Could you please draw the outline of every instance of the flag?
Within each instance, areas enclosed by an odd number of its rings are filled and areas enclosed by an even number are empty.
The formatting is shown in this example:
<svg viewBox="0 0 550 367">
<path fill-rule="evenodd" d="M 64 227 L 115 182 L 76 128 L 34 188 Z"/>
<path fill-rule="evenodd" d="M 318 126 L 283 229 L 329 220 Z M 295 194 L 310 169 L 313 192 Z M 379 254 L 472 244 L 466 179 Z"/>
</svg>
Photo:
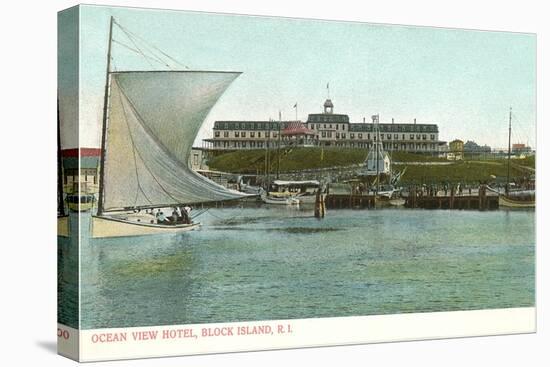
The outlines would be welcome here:
<svg viewBox="0 0 550 367">
<path fill-rule="evenodd" d="M 328 82 L 326 88 L 329 89 L 329 84 Z"/>
<path fill-rule="evenodd" d="M 293 108 L 297 108 L 297 101 L 296 103 L 293 107 Z"/>
</svg>

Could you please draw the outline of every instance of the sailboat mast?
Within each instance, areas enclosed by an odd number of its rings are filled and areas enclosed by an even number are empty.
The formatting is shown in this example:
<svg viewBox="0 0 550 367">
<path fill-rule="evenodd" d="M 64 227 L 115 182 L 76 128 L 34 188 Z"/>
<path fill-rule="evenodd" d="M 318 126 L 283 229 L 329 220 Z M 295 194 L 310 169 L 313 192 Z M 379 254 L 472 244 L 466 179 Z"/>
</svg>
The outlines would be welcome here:
<svg viewBox="0 0 550 367">
<path fill-rule="evenodd" d="M 58 178 L 57 176 L 58 192 L 58 211 L 59 215 L 64 216 L 65 214 L 65 208 L 63 196 L 63 170 L 62 163 L 63 165 L 61 146 L 60 129 L 61 131 L 60 123 L 59 100 L 58 98 L 57 103 L 57 150 L 58 148 L 57 157 L 57 170 Z"/>
<path fill-rule="evenodd" d="M 280 153 L 281 133 L 281 123 L 282 125 L 281 111 L 279 111 L 279 116 L 278 135 L 277 154 L 277 165 L 276 178 L 279 179 L 280 161 Z"/>
<path fill-rule="evenodd" d="M 377 184 L 377 195 L 380 190 L 380 184 L 379 163 L 379 159 L 380 159 L 379 155 L 380 143 L 379 122 L 379 115 L 375 115 L 376 141 L 376 172 L 377 180 L 376 178 Z"/>
<path fill-rule="evenodd" d="M 266 176 L 267 174 L 267 191 L 269 194 L 270 182 L 271 161 L 271 133 L 272 129 L 271 128 L 272 120 L 270 117 L 269 125 L 268 130 L 269 128 L 268 134 L 268 138 L 267 157 L 267 161 L 266 165 L 267 169 Z"/>
<path fill-rule="evenodd" d="M 509 190 L 510 176 L 510 170 L 511 150 L 511 133 L 512 113 L 512 107 L 510 107 L 509 118 L 509 127 L 508 146 L 508 157 L 507 176 L 506 188 L 506 192 L 507 194 Z"/>
<path fill-rule="evenodd" d="M 110 21 L 108 43 L 106 70 L 105 88 L 104 95 L 103 115 L 102 124 L 102 137 L 101 142 L 99 182 L 99 192 L 98 211 L 98 215 L 103 212 L 103 205 L 104 197 L 103 199 L 104 185 L 104 166 L 106 151 L 106 135 L 108 114 L 109 92 L 111 64 L 112 33 L 114 21 L 114 17 L 110 16 Z"/>
</svg>

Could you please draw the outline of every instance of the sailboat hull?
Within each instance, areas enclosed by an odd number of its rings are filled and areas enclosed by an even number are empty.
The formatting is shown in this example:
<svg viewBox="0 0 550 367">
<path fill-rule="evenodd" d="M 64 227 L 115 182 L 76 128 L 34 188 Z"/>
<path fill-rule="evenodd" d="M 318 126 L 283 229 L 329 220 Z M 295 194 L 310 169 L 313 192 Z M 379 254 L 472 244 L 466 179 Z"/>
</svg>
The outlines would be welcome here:
<svg viewBox="0 0 550 367">
<path fill-rule="evenodd" d="M 169 225 L 146 223 L 141 223 L 115 218 L 103 216 L 92 216 L 92 238 L 99 238 L 122 237 L 141 236 L 168 233 L 177 233 L 190 231 L 200 227 L 200 223 Z"/>
<path fill-rule="evenodd" d="M 293 197 L 282 198 L 274 197 L 264 196 L 263 195 L 262 200 L 265 204 L 284 205 L 297 205 L 301 202 L 297 199 Z"/>
<path fill-rule="evenodd" d="M 535 208 L 535 200 L 522 200 L 512 199 L 503 195 L 499 195 L 499 206 L 501 207 L 518 208 Z"/>
</svg>

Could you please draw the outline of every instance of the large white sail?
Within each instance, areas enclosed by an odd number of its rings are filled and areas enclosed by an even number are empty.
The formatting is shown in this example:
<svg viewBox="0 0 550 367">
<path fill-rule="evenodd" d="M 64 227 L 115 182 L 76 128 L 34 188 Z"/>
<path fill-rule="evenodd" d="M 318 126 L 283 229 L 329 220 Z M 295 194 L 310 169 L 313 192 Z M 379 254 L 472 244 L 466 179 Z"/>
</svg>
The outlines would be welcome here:
<svg viewBox="0 0 550 367">
<path fill-rule="evenodd" d="M 189 154 L 196 134 L 210 110 L 229 85 L 240 74 L 227 72 L 191 71 L 121 72 L 111 74 L 111 80 L 109 114 L 105 148 L 103 194 L 103 207 L 104 211 L 133 207 L 150 207 L 169 206 L 173 204 L 195 203 L 235 199 L 244 196 L 219 185 L 192 171 L 188 165 Z"/>
</svg>

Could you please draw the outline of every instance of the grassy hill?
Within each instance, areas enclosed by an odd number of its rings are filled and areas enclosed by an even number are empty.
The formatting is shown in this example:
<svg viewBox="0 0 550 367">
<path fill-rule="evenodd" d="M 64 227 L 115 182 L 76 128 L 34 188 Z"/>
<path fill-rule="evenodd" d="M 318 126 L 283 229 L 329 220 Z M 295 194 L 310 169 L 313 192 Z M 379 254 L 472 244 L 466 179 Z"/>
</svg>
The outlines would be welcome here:
<svg viewBox="0 0 550 367">
<path fill-rule="evenodd" d="M 468 182 L 491 181 L 494 177 L 505 177 L 507 173 L 506 160 L 468 161 L 458 161 L 445 165 L 423 165 L 417 163 L 440 162 L 448 162 L 443 158 L 433 157 L 428 155 L 400 152 L 394 152 L 392 156 L 394 161 L 394 169 L 402 170 L 407 166 L 407 170 L 402 179 L 402 183 L 425 183 L 446 181 L 451 182 Z M 323 168 L 348 166 L 363 163 L 368 153 L 365 149 L 333 148 L 316 148 L 296 148 L 285 151 L 281 149 L 280 158 L 280 173 Z M 249 174 L 263 174 L 265 170 L 265 150 L 244 150 L 220 154 L 210 159 L 207 163 L 211 169 L 227 172 Z M 521 177 L 526 175 L 526 170 L 516 166 L 511 166 L 511 177 Z M 275 172 L 277 165 L 277 153 L 274 149 L 270 154 L 271 164 L 271 172 Z M 527 166 L 534 165 L 534 157 L 529 161 L 521 162 Z"/>
<path fill-rule="evenodd" d="M 449 165 L 438 165 L 427 166 L 411 165 L 395 165 L 394 168 L 400 170 L 407 167 L 406 172 L 402 179 L 402 183 L 429 183 L 452 182 L 473 183 L 493 181 L 495 177 L 506 177 L 507 173 L 507 166 L 504 161 L 480 162 L 457 161 Z M 510 172 L 511 177 L 522 177 L 526 175 L 525 171 L 512 166 Z"/>
<path fill-rule="evenodd" d="M 331 167 L 346 166 L 363 163 L 367 156 L 368 152 L 364 149 L 334 148 L 325 148 L 315 147 L 313 148 L 295 148 L 285 151 L 281 149 L 280 156 L 280 171 L 284 172 L 308 169 L 314 169 Z M 230 152 L 218 155 L 209 160 L 208 164 L 211 169 L 228 172 L 253 174 L 264 172 L 265 168 L 265 158 L 266 154 L 265 150 L 246 150 Z M 403 152 L 394 152 L 393 157 L 394 161 L 403 162 L 412 162 L 445 161 L 445 159 L 419 154 L 415 154 Z M 270 154 L 271 166 L 272 170 L 276 169 L 277 163 L 277 153 L 274 149 Z"/>
</svg>

